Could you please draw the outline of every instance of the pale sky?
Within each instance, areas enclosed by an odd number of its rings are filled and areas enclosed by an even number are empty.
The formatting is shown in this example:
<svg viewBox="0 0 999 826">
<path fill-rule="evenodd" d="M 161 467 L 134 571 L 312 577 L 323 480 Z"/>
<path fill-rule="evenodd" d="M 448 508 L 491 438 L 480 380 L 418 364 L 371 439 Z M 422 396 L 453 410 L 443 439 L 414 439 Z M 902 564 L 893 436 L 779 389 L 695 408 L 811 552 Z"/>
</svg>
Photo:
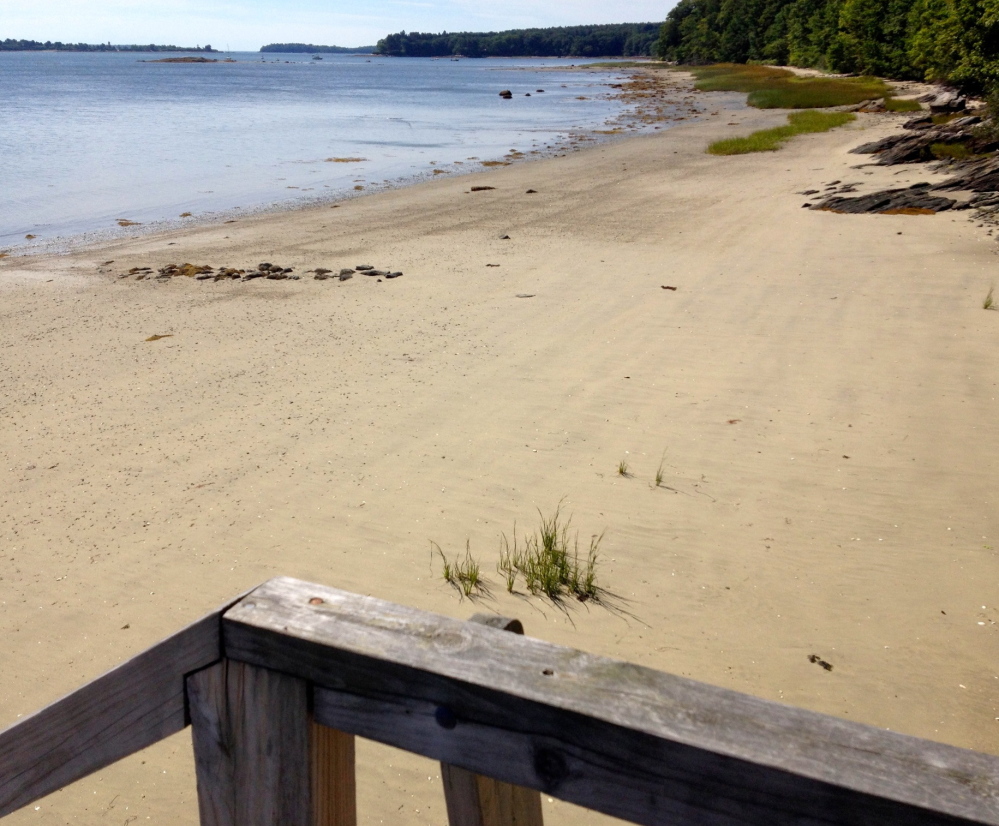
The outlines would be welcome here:
<svg viewBox="0 0 999 826">
<path fill-rule="evenodd" d="M 485 31 L 518 28 L 604 23 L 661 21 L 676 0 L 636 0 L 626 3 L 591 0 L 503 0 L 488 3 L 481 0 L 307 0 L 154 0 L 0 0 L 0 39 L 10 38 L 72 42 L 152 43 L 191 46 L 209 43 L 216 49 L 255 50 L 270 42 L 296 42 L 348 46 L 372 45 L 382 36 L 397 31 Z"/>
</svg>

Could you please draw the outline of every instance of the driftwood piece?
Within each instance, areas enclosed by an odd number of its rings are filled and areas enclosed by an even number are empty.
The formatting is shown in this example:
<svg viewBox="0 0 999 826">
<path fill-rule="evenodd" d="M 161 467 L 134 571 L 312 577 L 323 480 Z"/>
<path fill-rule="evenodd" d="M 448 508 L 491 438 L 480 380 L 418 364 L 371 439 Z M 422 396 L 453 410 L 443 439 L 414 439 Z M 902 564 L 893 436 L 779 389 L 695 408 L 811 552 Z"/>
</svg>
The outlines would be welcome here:
<svg viewBox="0 0 999 826">
<path fill-rule="evenodd" d="M 697 823 L 703 826 L 749 824 L 999 824 L 999 759 L 794 708 L 618 661 L 332 589 L 284 578 L 266 583 L 225 614 L 222 627 L 227 656 L 315 682 L 315 716 L 319 722 L 638 823 Z"/>
<path fill-rule="evenodd" d="M 183 729 L 187 724 L 184 676 L 210 664 L 220 658 L 220 608 L 198 621 L 59 700 L 0 732 L 0 818 L 34 801 Z"/>
</svg>

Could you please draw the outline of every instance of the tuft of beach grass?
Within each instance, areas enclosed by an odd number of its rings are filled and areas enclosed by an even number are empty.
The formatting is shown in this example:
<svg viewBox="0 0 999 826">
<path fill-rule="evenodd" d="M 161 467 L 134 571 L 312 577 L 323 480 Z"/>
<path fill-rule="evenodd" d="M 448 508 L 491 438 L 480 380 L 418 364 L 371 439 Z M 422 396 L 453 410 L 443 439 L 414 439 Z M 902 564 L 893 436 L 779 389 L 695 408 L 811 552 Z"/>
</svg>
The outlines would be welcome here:
<svg viewBox="0 0 999 826">
<path fill-rule="evenodd" d="M 666 451 L 664 450 L 659 464 L 654 479 L 654 484 L 657 488 L 661 486 L 664 479 L 664 466 Z"/>
<path fill-rule="evenodd" d="M 799 134 L 825 132 L 855 120 L 855 115 L 843 112 L 820 112 L 813 109 L 789 114 L 787 125 L 755 132 L 745 137 L 720 140 L 709 145 L 707 152 L 716 155 L 731 155 L 765 151 L 776 151 L 786 141 Z"/>
<path fill-rule="evenodd" d="M 582 601 L 599 601 L 600 590 L 597 584 L 597 562 L 603 534 L 592 536 L 584 557 L 580 556 L 578 532 L 570 537 L 571 517 L 563 517 L 560 503 L 549 517 L 539 510 L 540 524 L 535 531 L 518 538 L 515 524 L 512 543 L 504 533 L 501 540 L 500 555 L 497 569 L 504 579 L 508 592 L 514 593 L 518 579 L 522 579 L 528 592 L 533 595 L 543 595 L 558 605 L 568 595 Z"/>
<path fill-rule="evenodd" d="M 449 584 L 456 588 L 464 598 L 483 593 L 484 583 L 482 579 L 480 565 L 470 553 L 470 541 L 466 541 L 465 557 L 456 556 L 454 560 L 449 560 L 437 543 L 431 542 L 432 548 L 441 558 L 443 566 L 442 577 Z"/>
</svg>

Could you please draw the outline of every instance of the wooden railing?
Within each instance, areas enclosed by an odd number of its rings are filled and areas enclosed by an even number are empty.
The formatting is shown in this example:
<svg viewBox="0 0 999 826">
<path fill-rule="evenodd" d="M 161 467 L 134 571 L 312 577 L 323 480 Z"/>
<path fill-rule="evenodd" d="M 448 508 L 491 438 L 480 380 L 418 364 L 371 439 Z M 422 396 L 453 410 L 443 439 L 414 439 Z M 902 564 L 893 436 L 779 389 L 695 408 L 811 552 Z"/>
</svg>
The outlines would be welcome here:
<svg viewBox="0 0 999 826">
<path fill-rule="evenodd" d="M 0 734 L 0 817 L 192 724 L 200 816 L 203 826 L 352 826 L 356 821 L 353 737 L 362 736 L 440 761 L 451 826 L 541 826 L 540 792 L 639 824 L 767 824 L 999 824 L 999 758 L 832 718 L 508 632 L 521 630 L 515 621 L 464 622 L 292 579 L 273 579 Z"/>
</svg>

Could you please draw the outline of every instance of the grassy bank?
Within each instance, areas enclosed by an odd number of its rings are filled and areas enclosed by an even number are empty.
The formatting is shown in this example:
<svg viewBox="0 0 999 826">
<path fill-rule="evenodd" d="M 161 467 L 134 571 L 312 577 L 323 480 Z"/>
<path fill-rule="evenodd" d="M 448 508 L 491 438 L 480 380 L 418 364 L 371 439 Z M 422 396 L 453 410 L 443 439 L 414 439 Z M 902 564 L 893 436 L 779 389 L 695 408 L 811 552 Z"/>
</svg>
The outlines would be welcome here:
<svg viewBox="0 0 999 826">
<path fill-rule="evenodd" d="M 711 144 L 707 150 L 710 154 L 723 155 L 731 155 L 765 151 L 776 151 L 783 143 L 798 134 L 823 132 L 838 127 L 856 119 L 852 113 L 836 112 L 831 113 L 809 110 L 790 114 L 787 125 L 755 132 L 746 137 L 726 139 Z"/>
<path fill-rule="evenodd" d="M 799 77 L 789 70 L 765 66 L 734 64 L 715 64 L 706 66 L 682 67 L 695 75 L 697 88 L 703 91 L 732 91 L 748 93 L 748 105 L 763 109 L 774 108 L 805 109 L 850 105 L 875 98 L 890 97 L 890 89 L 881 79 L 872 77 Z"/>
</svg>

